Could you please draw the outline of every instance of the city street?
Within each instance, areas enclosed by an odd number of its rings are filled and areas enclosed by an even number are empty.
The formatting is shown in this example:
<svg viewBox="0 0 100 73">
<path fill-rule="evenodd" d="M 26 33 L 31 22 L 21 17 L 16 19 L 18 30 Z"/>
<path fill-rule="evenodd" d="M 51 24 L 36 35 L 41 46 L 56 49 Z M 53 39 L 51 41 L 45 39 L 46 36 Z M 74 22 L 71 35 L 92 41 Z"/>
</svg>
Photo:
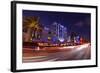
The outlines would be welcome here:
<svg viewBox="0 0 100 73">
<path fill-rule="evenodd" d="M 60 61 L 75 60 L 81 60 L 90 59 L 91 57 L 91 47 L 90 43 L 85 43 L 85 44 L 73 46 L 59 47 L 47 47 L 41 48 L 37 47 L 36 49 L 28 48 L 23 48 L 23 60 L 22 58 L 23 63 L 37 62 L 52 61 Z"/>
</svg>

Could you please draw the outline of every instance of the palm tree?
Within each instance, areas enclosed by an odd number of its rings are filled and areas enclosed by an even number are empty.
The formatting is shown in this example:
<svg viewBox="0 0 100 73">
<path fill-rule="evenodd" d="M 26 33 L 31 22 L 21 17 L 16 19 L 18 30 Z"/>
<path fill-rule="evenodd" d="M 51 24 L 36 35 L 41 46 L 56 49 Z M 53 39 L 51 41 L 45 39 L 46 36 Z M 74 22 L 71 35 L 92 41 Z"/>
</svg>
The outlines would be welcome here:
<svg viewBox="0 0 100 73">
<path fill-rule="evenodd" d="M 23 30 L 26 30 L 26 32 L 23 32 L 23 37 L 25 42 L 27 42 L 32 41 L 32 37 L 35 38 L 37 33 L 38 28 L 39 30 L 38 24 L 39 26 L 39 18 L 34 16 L 26 16 L 24 17 L 23 18 Z"/>
</svg>

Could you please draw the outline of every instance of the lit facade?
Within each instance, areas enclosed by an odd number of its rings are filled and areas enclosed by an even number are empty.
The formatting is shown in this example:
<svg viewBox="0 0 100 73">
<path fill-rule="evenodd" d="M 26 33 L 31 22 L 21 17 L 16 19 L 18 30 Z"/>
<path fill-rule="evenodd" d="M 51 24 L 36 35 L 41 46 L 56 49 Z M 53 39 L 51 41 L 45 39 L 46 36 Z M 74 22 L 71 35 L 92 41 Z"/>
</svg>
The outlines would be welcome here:
<svg viewBox="0 0 100 73">
<path fill-rule="evenodd" d="M 50 42 L 51 40 L 52 43 L 63 42 L 67 39 L 67 28 L 62 25 L 57 23 L 58 22 L 54 22 L 54 23 L 48 26 L 44 26 L 42 32 L 41 40 L 42 38 L 42 40 L 47 42 L 48 40 Z"/>
</svg>

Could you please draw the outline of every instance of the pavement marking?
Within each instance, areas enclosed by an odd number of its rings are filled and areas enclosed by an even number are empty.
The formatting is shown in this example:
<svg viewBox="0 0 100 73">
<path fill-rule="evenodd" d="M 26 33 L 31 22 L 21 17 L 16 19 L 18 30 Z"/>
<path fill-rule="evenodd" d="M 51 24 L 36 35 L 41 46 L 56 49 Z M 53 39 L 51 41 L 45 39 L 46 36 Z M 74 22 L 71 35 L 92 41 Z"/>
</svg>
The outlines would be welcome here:
<svg viewBox="0 0 100 73">
<path fill-rule="evenodd" d="M 44 58 L 48 56 L 37 56 L 35 57 L 23 57 L 23 59 L 33 59 Z"/>
<path fill-rule="evenodd" d="M 48 59 L 50 60 L 44 59 L 40 59 L 34 60 L 30 59 L 32 60 L 23 60 L 23 62 L 38 62 L 49 61 L 54 61 L 58 59 L 59 58 L 55 58 L 53 59 Z"/>
<path fill-rule="evenodd" d="M 75 48 L 77 46 L 66 46 L 66 48 Z"/>
<path fill-rule="evenodd" d="M 55 59 L 46 60 L 49 61 L 54 61 L 58 59 L 59 58 L 53 58 Z"/>
</svg>

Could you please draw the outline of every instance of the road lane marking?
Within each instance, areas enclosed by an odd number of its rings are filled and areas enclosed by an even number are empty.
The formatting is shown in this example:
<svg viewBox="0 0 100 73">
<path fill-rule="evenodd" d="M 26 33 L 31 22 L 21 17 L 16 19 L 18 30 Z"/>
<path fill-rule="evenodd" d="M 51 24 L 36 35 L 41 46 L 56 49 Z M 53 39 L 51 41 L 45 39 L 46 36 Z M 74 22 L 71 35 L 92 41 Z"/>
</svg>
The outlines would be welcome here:
<svg viewBox="0 0 100 73">
<path fill-rule="evenodd" d="M 23 57 L 23 59 L 33 59 L 44 58 L 48 56 L 37 56 L 35 57 Z"/>
<path fill-rule="evenodd" d="M 51 59 L 47 59 L 45 59 L 47 58 L 43 59 L 31 60 L 33 59 L 29 60 L 23 60 L 23 62 L 39 62 L 42 61 L 40 62 L 47 61 L 54 61 L 58 59 L 58 58 Z"/>
</svg>

